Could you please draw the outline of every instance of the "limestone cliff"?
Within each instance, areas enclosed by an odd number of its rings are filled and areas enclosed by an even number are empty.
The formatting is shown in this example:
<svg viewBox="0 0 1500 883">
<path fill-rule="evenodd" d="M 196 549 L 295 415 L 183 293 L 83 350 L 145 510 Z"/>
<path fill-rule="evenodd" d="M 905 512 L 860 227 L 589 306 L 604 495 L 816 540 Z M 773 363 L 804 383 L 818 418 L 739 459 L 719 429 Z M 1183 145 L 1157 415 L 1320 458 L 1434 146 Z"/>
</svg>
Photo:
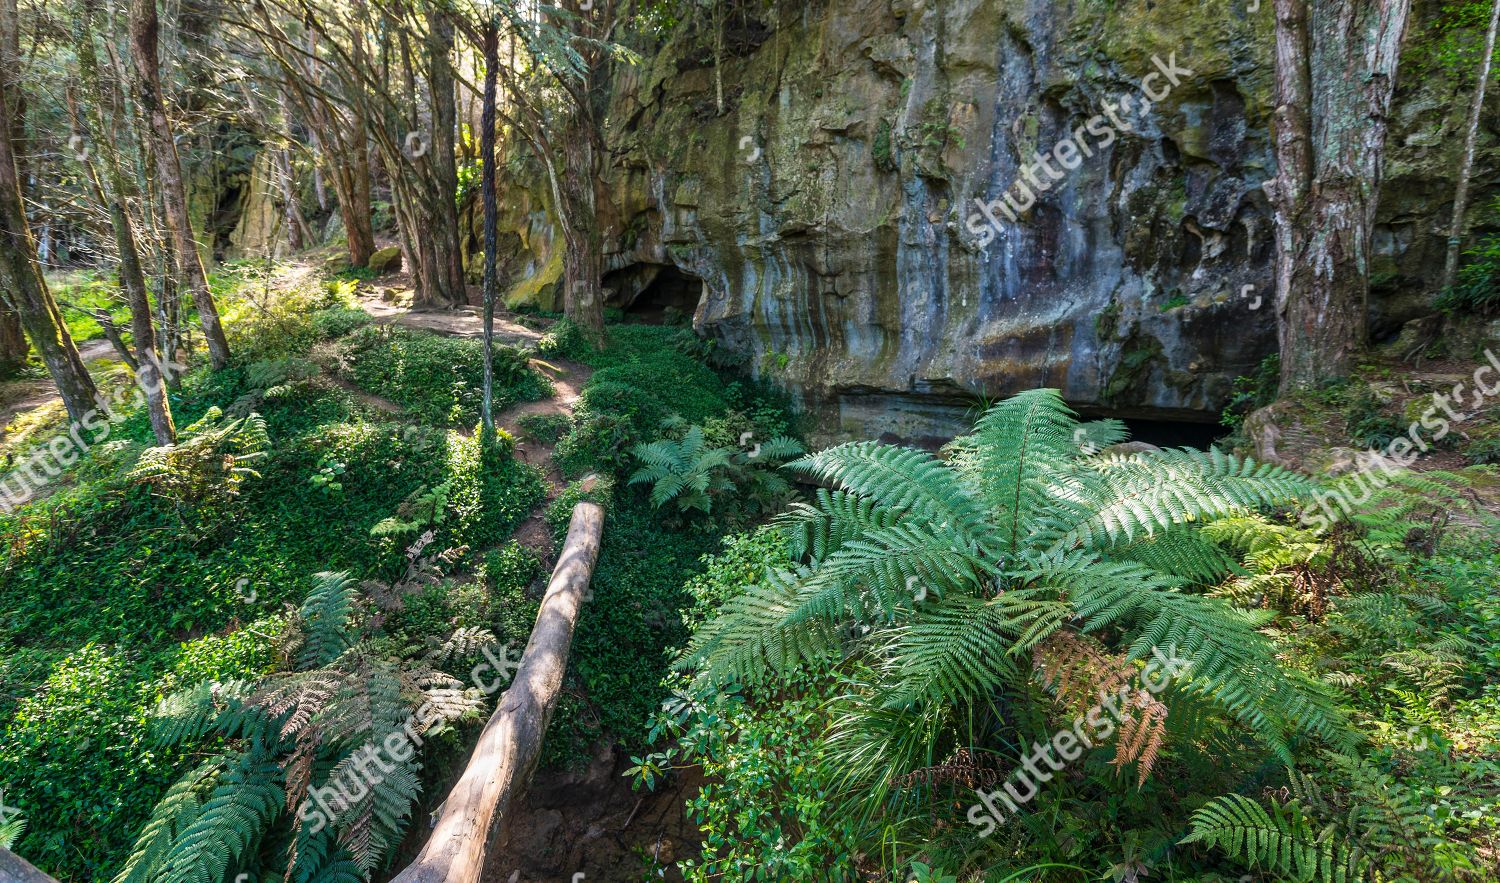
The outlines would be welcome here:
<svg viewBox="0 0 1500 883">
<path fill-rule="evenodd" d="M 616 71 L 609 108 L 608 284 L 618 305 L 688 297 L 696 327 L 799 396 L 823 436 L 896 434 L 907 439 L 948 435 L 975 401 L 1041 385 L 1060 387 L 1077 407 L 1113 414 L 1210 420 L 1225 402 L 1231 382 L 1274 350 L 1269 213 L 1260 186 L 1272 172 L 1269 139 L 1272 31 L 1269 0 L 826 0 L 782 5 L 734 20 L 720 59 L 701 29 L 683 26 L 640 63 Z M 1378 227 L 1371 328 L 1380 337 L 1423 311 L 1441 251 L 1468 91 L 1417 56 L 1437 0 L 1419 0 L 1400 90 Z M 559 239 L 546 212 L 546 189 L 533 179 L 507 188 L 507 264 L 515 301 L 554 302 Z M 1494 157 L 1496 119 L 1490 114 L 1480 156 Z M 1050 154 L 1046 173 L 1033 157 Z"/>
</svg>

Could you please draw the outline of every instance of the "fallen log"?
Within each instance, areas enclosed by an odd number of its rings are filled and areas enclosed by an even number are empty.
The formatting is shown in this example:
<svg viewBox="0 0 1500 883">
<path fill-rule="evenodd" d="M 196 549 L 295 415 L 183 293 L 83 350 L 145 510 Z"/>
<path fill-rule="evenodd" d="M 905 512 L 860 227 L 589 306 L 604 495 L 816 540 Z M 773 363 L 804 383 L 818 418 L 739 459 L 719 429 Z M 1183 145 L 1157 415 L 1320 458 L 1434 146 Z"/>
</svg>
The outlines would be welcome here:
<svg viewBox="0 0 1500 883">
<path fill-rule="evenodd" d="M 0 883 L 58 883 L 55 879 L 35 867 L 14 853 L 4 848 L 0 848 Z"/>
<path fill-rule="evenodd" d="M 583 501 L 574 507 L 568 532 L 516 675 L 480 736 L 468 765 L 437 812 L 431 835 L 414 862 L 393 879 L 392 883 L 479 883 L 487 853 L 503 846 L 508 832 L 509 812 L 520 800 L 539 757 L 546 728 L 561 689 L 575 625 L 591 579 L 602 536 L 604 512 L 598 504 Z"/>
</svg>

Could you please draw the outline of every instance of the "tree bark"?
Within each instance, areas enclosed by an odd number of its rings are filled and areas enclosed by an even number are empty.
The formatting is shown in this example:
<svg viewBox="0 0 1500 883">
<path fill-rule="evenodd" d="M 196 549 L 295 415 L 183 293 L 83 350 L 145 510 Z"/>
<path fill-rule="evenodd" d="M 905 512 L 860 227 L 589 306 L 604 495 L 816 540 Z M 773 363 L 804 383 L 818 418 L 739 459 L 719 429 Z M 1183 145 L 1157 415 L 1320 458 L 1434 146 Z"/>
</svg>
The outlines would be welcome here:
<svg viewBox="0 0 1500 883">
<path fill-rule="evenodd" d="M 176 443 L 176 430 L 166 393 L 163 366 L 158 350 L 147 285 L 136 238 L 125 200 L 136 193 L 123 171 L 114 141 L 99 137 L 107 129 L 101 107 L 104 85 L 100 76 L 93 38 L 92 18 L 97 0 L 84 0 L 75 33 L 75 42 L 84 97 L 92 102 L 92 110 L 79 114 L 80 123 L 88 127 L 89 143 L 99 146 L 98 154 L 108 174 L 108 188 L 91 173 L 95 192 L 100 203 L 107 207 L 120 261 L 118 276 L 130 308 L 133 356 L 126 352 L 125 359 L 135 373 L 138 385 L 144 393 L 155 440 L 159 447 Z M 116 341 L 117 348 L 124 349 L 123 341 Z"/>
<path fill-rule="evenodd" d="M 591 114 L 577 109 L 574 120 L 563 143 L 564 175 L 559 188 L 564 209 L 561 218 L 566 246 L 564 258 L 564 313 L 580 328 L 591 343 L 600 347 L 605 341 L 602 282 L 603 268 L 602 245 L 598 222 L 595 184 L 597 177 Z"/>
<path fill-rule="evenodd" d="M 1276 79 L 1275 146 L 1279 174 L 1267 186 L 1277 225 L 1277 301 L 1281 358 L 1281 394 L 1349 375 L 1366 338 L 1371 238 L 1399 52 L 1410 11 L 1410 0 L 1331 0 L 1314 4 L 1310 14 L 1308 0 L 1276 0 Z"/>
<path fill-rule="evenodd" d="M 217 369 L 229 364 L 229 348 L 207 280 L 206 272 L 194 238 L 181 165 L 161 94 L 157 43 L 159 24 L 155 0 L 131 0 L 130 37 L 138 104 L 146 118 L 149 147 L 156 160 L 157 181 L 164 205 L 164 220 L 174 245 L 179 273 L 197 308 L 212 366 Z"/>
<path fill-rule="evenodd" d="M 1453 217 L 1443 273 L 1439 291 L 1447 291 L 1455 282 L 1463 238 L 1464 218 L 1468 205 L 1470 187 L 1483 108 L 1491 75 L 1497 32 L 1500 28 L 1500 0 L 1494 0 L 1486 38 L 1486 43 L 1469 117 L 1462 163 L 1454 202 Z"/>
<path fill-rule="evenodd" d="M 12 153 L 17 157 L 17 180 L 25 181 L 25 169 L 21 158 L 24 154 L 25 99 L 19 83 L 20 60 L 19 21 L 16 0 L 0 0 L 0 87 L 13 111 Z M 8 306 L 0 302 L 0 375 L 9 375 L 25 365 L 29 354 L 29 345 L 23 331 L 19 314 Z"/>
<path fill-rule="evenodd" d="M 454 45 L 454 25 L 448 12 L 433 7 L 429 12 L 429 26 L 427 48 L 429 102 L 432 109 L 432 129 L 430 136 L 431 191 L 426 198 L 433 226 L 419 235 L 431 239 L 430 259 L 436 264 L 424 275 L 435 288 L 418 292 L 420 298 L 434 305 L 460 306 L 468 302 L 459 242 L 457 206 L 457 171 L 455 161 L 455 132 L 456 120 L 455 81 L 451 58 Z"/>
<path fill-rule="evenodd" d="M 97 391 L 41 273 L 24 208 L 24 200 L 10 134 L 11 122 L 7 96 L 0 89 L 0 283 L 10 294 L 10 307 L 19 314 L 21 322 L 51 375 L 71 420 L 79 423 L 95 406 Z M 13 72 L 0 70 L 0 76 L 8 77 Z"/>
<path fill-rule="evenodd" d="M 562 685 L 573 633 L 598 554 L 604 523 L 604 512 L 596 503 L 584 502 L 575 505 L 568 533 L 515 677 L 479 738 L 468 764 L 439 810 L 432 833 L 415 861 L 394 878 L 393 883 L 476 883 L 480 880 L 487 853 L 501 849 L 508 835 L 509 812 L 519 803 L 540 755 L 543 738 Z"/>
<path fill-rule="evenodd" d="M 481 119 L 481 145 L 484 258 L 483 287 L 483 360 L 482 433 L 487 440 L 493 440 L 495 429 L 493 406 L 493 330 L 497 293 L 497 239 L 498 211 L 496 189 L 495 127 L 498 78 L 498 22 L 492 17 L 483 28 L 483 49 L 485 73 Z"/>
<path fill-rule="evenodd" d="M 54 878 L 36 868 L 16 854 L 0 847 L 0 883 L 59 883 Z"/>
</svg>

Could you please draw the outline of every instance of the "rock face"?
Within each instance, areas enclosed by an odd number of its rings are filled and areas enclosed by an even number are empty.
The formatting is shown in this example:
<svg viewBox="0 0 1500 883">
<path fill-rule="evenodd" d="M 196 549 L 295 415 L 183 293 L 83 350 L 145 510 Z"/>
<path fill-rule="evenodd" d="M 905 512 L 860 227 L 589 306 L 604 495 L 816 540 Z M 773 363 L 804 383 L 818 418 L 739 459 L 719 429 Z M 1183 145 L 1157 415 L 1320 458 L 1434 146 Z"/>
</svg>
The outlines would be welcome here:
<svg viewBox="0 0 1500 883">
<path fill-rule="evenodd" d="M 616 72 L 608 113 L 607 284 L 620 307 L 687 306 L 698 329 L 798 396 L 824 439 L 888 434 L 916 440 L 953 434 L 978 401 L 1037 386 L 1057 386 L 1077 408 L 1123 416 L 1212 421 L 1229 396 L 1231 382 L 1275 350 L 1270 214 L 1260 186 L 1273 172 L 1269 138 L 1273 29 L 1269 1 L 1253 13 L 1239 0 L 829 0 L 734 20 L 719 59 L 702 29 L 684 26 L 644 61 Z M 1423 45 L 1440 3 L 1418 0 L 1392 133 L 1373 267 L 1372 329 L 1380 337 L 1422 312 L 1441 253 L 1469 89 L 1426 61 Z M 539 175 L 512 186 L 511 302 L 554 298 L 559 244 Z M 1495 152 L 1494 114 L 1480 146 L 1484 157 Z"/>
<path fill-rule="evenodd" d="M 402 267 L 402 257 L 401 250 L 397 245 L 379 249 L 372 254 L 368 262 L 368 268 L 377 276 L 400 271 Z"/>
</svg>

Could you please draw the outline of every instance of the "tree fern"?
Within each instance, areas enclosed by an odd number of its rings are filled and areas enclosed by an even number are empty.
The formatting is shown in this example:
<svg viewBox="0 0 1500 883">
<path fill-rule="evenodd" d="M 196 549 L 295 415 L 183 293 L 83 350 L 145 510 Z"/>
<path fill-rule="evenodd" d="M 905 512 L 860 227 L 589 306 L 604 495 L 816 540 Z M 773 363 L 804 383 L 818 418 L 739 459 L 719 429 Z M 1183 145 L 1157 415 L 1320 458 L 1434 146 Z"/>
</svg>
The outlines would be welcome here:
<svg viewBox="0 0 1500 883">
<path fill-rule="evenodd" d="M 1272 802 L 1269 810 L 1247 797 L 1232 794 L 1215 799 L 1194 813 L 1191 824 L 1191 833 L 1180 842 L 1220 847 L 1230 858 L 1244 861 L 1248 867 L 1262 868 L 1278 875 L 1278 879 L 1327 883 L 1355 883 L 1362 880 L 1367 861 L 1360 852 L 1341 843 L 1331 826 L 1318 831 L 1297 802 L 1282 805 Z"/>
<path fill-rule="evenodd" d="M 242 858 L 283 809 L 281 769 L 260 750 L 253 748 L 228 761 L 212 792 L 188 825 L 173 838 L 172 845 L 162 858 L 159 879 L 165 883 L 219 883 L 234 864 Z"/>
<path fill-rule="evenodd" d="M 240 871 L 257 871 L 268 856 L 283 856 L 287 879 L 344 883 L 366 879 L 396 850 L 420 790 L 420 761 L 409 740 L 477 709 L 484 696 L 431 665 L 494 640 L 477 630 L 461 630 L 432 654 L 396 659 L 378 653 L 354 583 L 344 574 L 320 573 L 284 636 L 284 656 L 296 660 L 296 670 L 275 672 L 255 682 L 205 683 L 167 697 L 158 707 L 156 733 L 162 743 L 187 747 L 212 734 L 226 740 L 226 751 L 185 776 L 167 793 L 140 834 L 130 859 L 115 883 L 220 883 Z M 324 816 L 319 824 L 306 824 L 314 807 Z M 407 749 L 391 750 L 392 738 L 407 742 Z"/>
<path fill-rule="evenodd" d="M 1213 520 L 1245 516 L 1260 507 L 1291 502 L 1313 486 L 1297 475 L 1214 451 L 1100 452 L 1079 439 L 1118 440 L 1118 427 L 1083 429 L 1055 391 L 1039 390 L 1001 402 L 980 418 L 973 433 L 950 444 L 948 462 L 924 452 L 869 442 L 840 445 L 790 464 L 790 468 L 827 487 L 777 520 L 801 566 L 792 572 L 769 575 L 723 606 L 720 615 L 698 630 L 681 664 L 709 680 L 766 681 L 806 664 L 852 657 L 870 671 L 866 692 L 843 705 L 841 732 L 851 734 L 863 717 L 879 733 L 891 720 L 964 721 L 1014 687 L 1015 668 L 1036 645 L 1064 627 L 1098 636 L 1130 663 L 1170 648 L 1193 664 L 1167 698 L 1228 713 L 1287 760 L 1293 735 L 1308 734 L 1343 742 L 1348 731 L 1326 685 L 1282 671 L 1270 641 L 1259 632 L 1267 617 L 1187 589 L 1210 584 L 1233 570 L 1234 562 L 1202 528 Z M 879 772 L 875 754 L 900 741 L 848 739 L 863 752 L 858 767 L 886 780 L 901 781 L 904 761 L 941 759 L 937 742 L 885 758 L 895 768 L 894 779 Z M 1157 742 L 1118 744 L 1122 759 L 1138 752 L 1149 761 Z M 938 741 L 967 738 L 940 728 L 922 731 Z"/>
</svg>

